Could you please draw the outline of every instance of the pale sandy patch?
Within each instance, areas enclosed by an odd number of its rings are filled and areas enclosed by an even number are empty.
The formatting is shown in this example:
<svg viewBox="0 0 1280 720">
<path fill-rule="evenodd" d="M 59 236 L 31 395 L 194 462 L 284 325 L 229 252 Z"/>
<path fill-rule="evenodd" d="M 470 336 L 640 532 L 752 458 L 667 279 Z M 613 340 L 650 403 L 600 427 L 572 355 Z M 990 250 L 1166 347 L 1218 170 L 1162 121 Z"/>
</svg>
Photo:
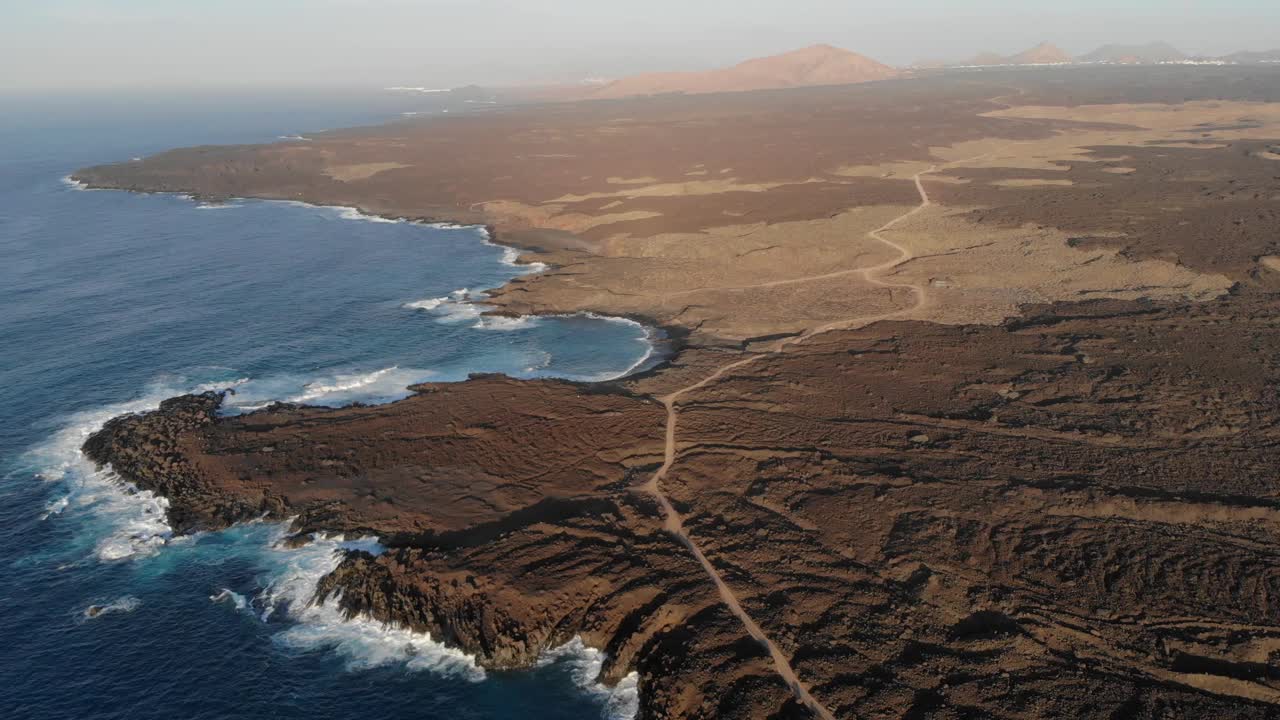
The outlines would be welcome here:
<svg viewBox="0 0 1280 720">
<path fill-rule="evenodd" d="M 1273 256 L 1264 256 L 1259 258 L 1259 263 L 1266 268 L 1273 271 L 1280 272 L 1280 256 Z"/>
<path fill-rule="evenodd" d="M 635 178 L 629 178 L 614 176 L 606 178 L 607 183 L 615 185 L 646 185 L 658 183 L 660 179 L 648 176 Z"/>
<path fill-rule="evenodd" d="M 1168 142 L 1158 141 L 1147 143 L 1147 147 L 1179 149 L 1221 149 L 1229 146 L 1225 144 L 1209 143 L 1179 142 Z"/>
<path fill-rule="evenodd" d="M 1280 103 L 1198 101 L 1178 104 L 1135 104 L 1087 105 L 1072 107 L 1044 106 L 1021 106 L 985 113 L 989 117 L 1000 117 L 1034 119 L 1056 119 L 1123 124 L 1151 130 L 1206 131 L 1217 137 L 1244 137 L 1266 132 L 1268 126 L 1280 125 Z M 1217 130 L 1213 127 L 1246 124 L 1256 126 L 1227 130 Z"/>
<path fill-rule="evenodd" d="M 699 336 L 737 342 L 758 336 L 792 332 L 848 319 L 851 315 L 876 315 L 910 308 L 914 295 L 906 289 L 890 290 L 867 282 L 860 269 L 892 261 L 899 252 L 867 234 L 907 211 L 911 207 L 875 206 L 854 209 L 831 218 L 772 224 L 757 223 L 726 226 L 695 233 L 670 233 L 647 237 L 613 236 L 601 242 L 597 255 L 575 259 L 575 273 L 543 275 L 534 292 L 523 292 L 497 298 L 495 302 L 515 311 L 569 311 L 586 307 L 607 314 L 642 314 L 664 323 L 698 329 Z"/>
<path fill-rule="evenodd" d="M 1126 167 L 1113 167 L 1109 168 L 1103 168 L 1101 172 L 1110 173 L 1108 174 L 1127 175 L 1136 172 L 1136 168 Z"/>
<path fill-rule="evenodd" d="M 552 203 L 572 203 L 595 199 L 612 198 L 675 197 L 710 195 L 734 192 L 762 193 L 782 186 L 823 182 L 819 177 L 796 181 L 764 183 L 739 183 L 735 177 L 715 180 L 696 180 L 683 182 L 661 183 L 633 187 L 623 190 L 608 192 L 595 192 L 583 194 L 567 194 L 548 201 Z"/>
<path fill-rule="evenodd" d="M 1144 298 L 1206 300 L 1225 293 L 1233 283 L 1223 275 L 1204 274 L 1164 260 L 1130 261 L 1111 249 L 1077 249 L 1067 245 L 1068 235 L 1056 229 L 1031 225 L 1021 228 L 994 228 L 970 222 L 966 211 L 934 207 L 884 234 L 916 255 L 887 276 L 891 281 L 928 286 L 931 299 L 918 317 L 945 323 L 993 323 L 1018 314 L 1024 304 L 1104 298 L 1129 299 Z"/>
<path fill-rule="evenodd" d="M 1114 124 L 1111 128 L 1063 129 L 1051 137 L 1032 141 L 1012 141 L 989 139 L 960 143 L 955 146 L 930 148 L 931 154 L 951 167 L 988 169 L 1007 168 L 1067 171 L 1075 163 L 1111 162 L 1124 161 L 1129 157 L 1093 157 L 1089 148 L 1099 146 L 1122 146 L 1179 149 L 1224 149 L 1227 141 L 1275 138 L 1280 132 L 1280 103 L 1212 102 L 1194 102 L 1185 104 L 1101 105 L 1072 107 L 1026 106 L 1004 109 L 984 114 L 989 117 L 1028 119 L 1051 119 Z M 1210 143 L 1189 143 L 1178 134 L 1210 128 Z M 904 173 L 919 165 L 912 164 L 876 166 L 883 171 Z M 1251 126 L 1216 131 L 1211 128 L 1242 124 L 1247 119 Z M 872 174 L 871 168 L 858 168 L 857 174 Z"/>
<path fill-rule="evenodd" d="M 531 205 L 514 201 L 493 201 L 480 204 L 486 214 L 493 218 L 498 224 L 508 227 L 539 228 L 561 230 L 578 233 L 603 225 L 661 217 L 661 213 L 650 211 L 635 211 L 591 215 L 582 213 L 563 213 L 564 206 L 559 204 Z"/>
<path fill-rule="evenodd" d="M 411 167 L 410 165 L 394 162 L 380 162 L 376 163 L 367 163 L 329 166 L 324 172 L 330 177 L 341 182 L 346 182 L 366 179 L 386 171 Z"/>
<path fill-rule="evenodd" d="M 849 165 L 841 166 L 832 171 L 833 175 L 844 177 L 890 178 L 911 179 L 915 175 L 930 169 L 933 163 L 922 161 L 906 161 L 902 162 L 894 162 L 876 165 Z"/>
<path fill-rule="evenodd" d="M 1267 151 L 1261 151 L 1255 154 L 1258 157 L 1269 160 L 1280 161 L 1280 153 L 1273 152 Z"/>
<path fill-rule="evenodd" d="M 1070 186 L 1075 185 L 1073 181 L 1065 179 L 1048 179 L 1017 178 L 993 181 L 991 184 L 996 186 L 1014 188 L 1022 188 L 1046 186 Z"/>
</svg>

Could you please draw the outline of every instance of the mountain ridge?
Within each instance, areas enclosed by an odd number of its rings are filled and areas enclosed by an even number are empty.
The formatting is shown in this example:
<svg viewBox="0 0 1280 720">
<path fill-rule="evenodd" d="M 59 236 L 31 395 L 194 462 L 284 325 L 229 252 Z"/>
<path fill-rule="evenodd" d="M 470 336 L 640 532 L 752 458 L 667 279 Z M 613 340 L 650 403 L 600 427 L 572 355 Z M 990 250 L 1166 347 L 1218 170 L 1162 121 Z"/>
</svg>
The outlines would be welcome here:
<svg viewBox="0 0 1280 720">
<path fill-rule="evenodd" d="M 1129 64 L 1146 63 L 1175 62 L 1189 59 L 1189 56 L 1170 44 L 1162 41 L 1158 41 L 1142 44 L 1106 44 L 1089 53 L 1079 56 L 1076 60 L 1083 62 L 1125 63 Z"/>
</svg>

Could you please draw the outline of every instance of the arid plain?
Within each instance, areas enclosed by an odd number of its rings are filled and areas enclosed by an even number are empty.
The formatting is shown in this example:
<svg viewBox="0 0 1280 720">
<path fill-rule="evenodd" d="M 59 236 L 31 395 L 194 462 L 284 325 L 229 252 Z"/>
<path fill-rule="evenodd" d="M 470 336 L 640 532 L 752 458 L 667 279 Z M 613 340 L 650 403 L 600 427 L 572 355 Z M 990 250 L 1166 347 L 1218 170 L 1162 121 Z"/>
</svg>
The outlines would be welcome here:
<svg viewBox="0 0 1280 720">
<path fill-rule="evenodd" d="M 353 552 L 320 587 L 350 611 L 428 631 L 492 667 L 527 667 L 541 651 L 577 635 L 607 652 L 606 682 L 639 671 L 643 718 L 910 717 L 1272 717 L 1280 713 L 1280 427 L 1280 68 L 1120 67 L 937 73 L 861 85 L 513 106 L 310 136 L 306 142 L 186 149 L 76 173 L 90 186 L 351 205 L 373 215 L 481 224 L 548 270 L 511 281 L 488 301 L 502 314 L 589 312 L 632 317 L 666 330 L 676 350 L 666 363 L 641 375 L 599 385 L 478 377 L 464 383 L 427 385 L 397 404 L 336 410 L 278 405 L 243 417 L 217 418 L 217 396 L 177 398 L 154 413 L 114 420 L 85 449 L 135 483 L 170 497 L 170 521 L 185 532 L 262 516 L 295 517 L 298 531 L 373 531 L 391 549 L 378 557 Z"/>
</svg>

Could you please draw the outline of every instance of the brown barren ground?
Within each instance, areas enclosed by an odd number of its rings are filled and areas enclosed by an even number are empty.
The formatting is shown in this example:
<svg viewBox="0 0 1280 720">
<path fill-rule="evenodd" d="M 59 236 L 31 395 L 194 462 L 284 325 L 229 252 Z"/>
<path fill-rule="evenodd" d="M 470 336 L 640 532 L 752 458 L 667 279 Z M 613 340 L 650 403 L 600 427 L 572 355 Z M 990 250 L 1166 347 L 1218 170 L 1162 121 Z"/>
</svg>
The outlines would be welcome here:
<svg viewBox="0 0 1280 720">
<path fill-rule="evenodd" d="M 378 557 L 353 552 L 319 588 L 350 611 L 430 632 L 493 667 L 520 667 L 575 634 L 609 654 L 603 680 L 639 671 L 644 718 L 903 717 L 1274 717 L 1280 710 L 1280 488 L 1275 481 L 1280 421 L 1279 170 L 1280 72 L 1256 70 L 1118 69 L 952 74 L 867 86 L 556 105 L 321 135 L 304 145 L 190 149 L 76 174 L 96 186 L 304 200 L 411 218 L 483 222 L 551 270 L 511 282 L 493 301 L 503 312 L 593 311 L 647 318 L 683 336 L 684 349 L 661 369 L 619 382 L 591 385 L 485 377 L 453 385 L 428 385 L 398 404 L 331 410 L 280 405 L 239 418 L 216 418 L 217 395 L 176 398 L 154 413 L 112 420 L 84 449 L 137 485 L 165 494 L 177 529 L 215 528 L 258 516 L 293 517 L 298 531 L 375 532 L 390 549 Z"/>
</svg>

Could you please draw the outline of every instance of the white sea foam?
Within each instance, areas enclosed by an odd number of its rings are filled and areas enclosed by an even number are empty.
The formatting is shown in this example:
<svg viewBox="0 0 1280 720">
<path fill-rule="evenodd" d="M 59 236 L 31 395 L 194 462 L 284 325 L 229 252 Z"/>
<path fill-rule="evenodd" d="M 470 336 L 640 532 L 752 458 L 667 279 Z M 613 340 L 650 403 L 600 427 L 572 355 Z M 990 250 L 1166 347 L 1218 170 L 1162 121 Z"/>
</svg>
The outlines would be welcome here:
<svg viewBox="0 0 1280 720">
<path fill-rule="evenodd" d="M 306 377 L 291 375 L 271 376 L 250 382 L 238 388 L 236 394 L 224 400 L 224 409 L 229 412 L 254 412 L 279 401 L 327 406 L 340 406 L 358 402 L 385 402 L 409 396 L 408 386 L 431 379 L 436 373 L 427 369 L 392 366 L 366 372 L 345 372 L 337 371 Z"/>
<path fill-rule="evenodd" d="M 141 491 L 122 481 L 111 468 L 98 468 L 81 453 L 80 449 L 86 439 L 109 419 L 121 415 L 155 409 L 163 399 L 188 391 L 200 392 L 243 384 L 247 378 L 195 387 L 155 382 L 140 398 L 127 402 L 108 405 L 68 416 L 60 429 L 45 441 L 25 453 L 24 460 L 42 480 L 61 483 L 66 491 L 47 506 L 41 517 L 46 520 L 62 516 L 68 511 L 92 516 L 99 528 L 93 554 L 99 561 L 113 561 L 151 554 L 173 540 L 172 528 L 166 522 L 168 500 L 148 491 Z"/>
<path fill-rule="evenodd" d="M 69 504 L 70 496 L 62 496 L 49 503 L 46 507 L 45 512 L 41 515 L 40 520 L 46 520 L 53 516 L 61 514 Z"/>
<path fill-rule="evenodd" d="M 296 134 L 294 135 L 282 135 L 278 136 L 278 139 L 288 141 L 310 141 L 310 138 L 304 137 Z"/>
<path fill-rule="evenodd" d="M 380 379 L 397 370 L 398 366 L 393 366 L 362 375 L 345 375 L 336 377 L 331 383 L 318 382 L 306 384 L 303 392 L 290 398 L 288 402 L 305 403 L 336 394 L 346 393 L 355 390 L 361 390 L 377 383 Z"/>
<path fill-rule="evenodd" d="M 523 263 L 518 262 L 522 251 L 513 247 L 494 243 L 487 228 L 477 228 L 480 234 L 481 239 L 484 244 L 502 250 L 501 262 L 505 265 L 518 269 L 527 274 L 543 272 L 547 269 L 547 265 L 541 262 Z"/>
<path fill-rule="evenodd" d="M 43 480 L 65 483 L 66 493 L 47 508 L 42 517 L 48 519 L 63 514 L 68 508 L 91 513 L 105 526 L 94 552 L 100 560 L 111 561 L 154 552 L 172 537 L 172 530 L 164 520 L 168 501 L 148 491 L 138 491 L 123 483 L 110 468 L 98 469 L 79 451 L 85 440 L 108 420 L 119 415 L 155 409 L 161 400 L 179 393 L 180 389 L 156 384 L 142 397 L 129 402 L 110 405 L 70 416 L 61 429 L 44 442 L 28 451 L 25 458 Z"/>
<path fill-rule="evenodd" d="M 69 175 L 61 177 L 62 182 L 69 187 L 75 190 L 88 190 L 89 188 L 86 183 L 76 179 Z"/>
<path fill-rule="evenodd" d="M 107 603 L 91 605 L 83 610 L 82 615 L 84 620 L 96 619 L 108 614 L 125 613 L 134 611 L 141 605 L 141 601 L 136 597 L 125 595 Z"/>
<path fill-rule="evenodd" d="M 571 641 L 559 647 L 543 653 L 536 663 L 541 667 L 562 663 L 567 664 L 573 681 L 584 691 L 600 699 L 605 705 L 606 717 L 612 720 L 631 720 L 637 716 L 639 705 L 638 674 L 633 671 L 623 678 L 613 688 L 597 682 L 605 659 L 604 653 L 585 644 L 580 637 L 575 636 Z"/>
<path fill-rule="evenodd" d="M 450 297 L 446 296 L 445 297 L 433 298 L 416 301 L 404 304 L 403 307 L 410 309 L 433 310 L 445 303 L 450 301 Z"/>
<path fill-rule="evenodd" d="M 410 670 L 423 670 L 475 682 L 485 679 L 485 672 L 471 656 L 435 641 L 429 635 L 381 623 L 365 617 L 346 619 L 334 599 L 318 605 L 312 602 L 318 582 L 336 567 L 342 558 L 338 550 L 359 550 L 381 552 L 382 547 L 368 537 L 349 542 L 337 537 L 317 537 L 305 547 L 290 549 L 277 544 L 267 551 L 267 561 L 276 568 L 268 585 L 254 602 L 264 608 L 264 617 L 268 618 L 277 613 L 285 613 L 294 624 L 274 636 L 282 647 L 305 652 L 320 649 L 327 649 L 341 656 L 350 670 L 358 670 L 393 664 L 401 664 Z"/>
<path fill-rule="evenodd" d="M 231 209 L 241 207 L 239 204 L 229 203 L 220 203 L 202 202 L 196 206 L 196 209 L 201 210 L 220 210 Z"/>
<path fill-rule="evenodd" d="M 481 316 L 472 327 L 479 329 L 501 331 L 511 331 L 525 329 L 534 326 L 538 319 L 531 316 L 519 316 L 513 317 L 491 315 L 487 316 Z"/>
<path fill-rule="evenodd" d="M 482 309 L 474 303 L 467 301 L 452 301 L 438 307 L 435 312 L 439 315 L 437 322 L 447 324 L 452 324 L 466 322 L 478 319 L 482 313 Z"/>
<path fill-rule="evenodd" d="M 537 361 L 525 367 L 522 372 L 529 373 L 534 373 L 550 366 L 553 359 L 553 355 L 547 351 L 539 350 L 537 352 L 538 357 Z"/>
<path fill-rule="evenodd" d="M 215 603 L 228 602 L 238 610 L 248 610 L 248 602 L 244 595 L 238 593 L 226 588 L 222 588 L 220 592 L 214 595 L 209 596 L 210 600 Z"/>
<path fill-rule="evenodd" d="M 480 327 L 482 307 L 478 304 L 488 297 L 484 293 L 466 288 L 452 291 L 448 296 L 427 299 L 407 303 L 402 307 L 427 311 L 438 317 L 437 322 L 447 324 L 455 324 L 474 320 L 478 323 L 473 327 Z"/>
<path fill-rule="evenodd" d="M 339 217 L 347 220 L 362 221 L 393 224 L 403 223 L 405 220 L 385 218 L 378 216 L 366 214 L 353 207 L 337 206 L 332 206 L 334 209 L 339 211 Z"/>
</svg>

